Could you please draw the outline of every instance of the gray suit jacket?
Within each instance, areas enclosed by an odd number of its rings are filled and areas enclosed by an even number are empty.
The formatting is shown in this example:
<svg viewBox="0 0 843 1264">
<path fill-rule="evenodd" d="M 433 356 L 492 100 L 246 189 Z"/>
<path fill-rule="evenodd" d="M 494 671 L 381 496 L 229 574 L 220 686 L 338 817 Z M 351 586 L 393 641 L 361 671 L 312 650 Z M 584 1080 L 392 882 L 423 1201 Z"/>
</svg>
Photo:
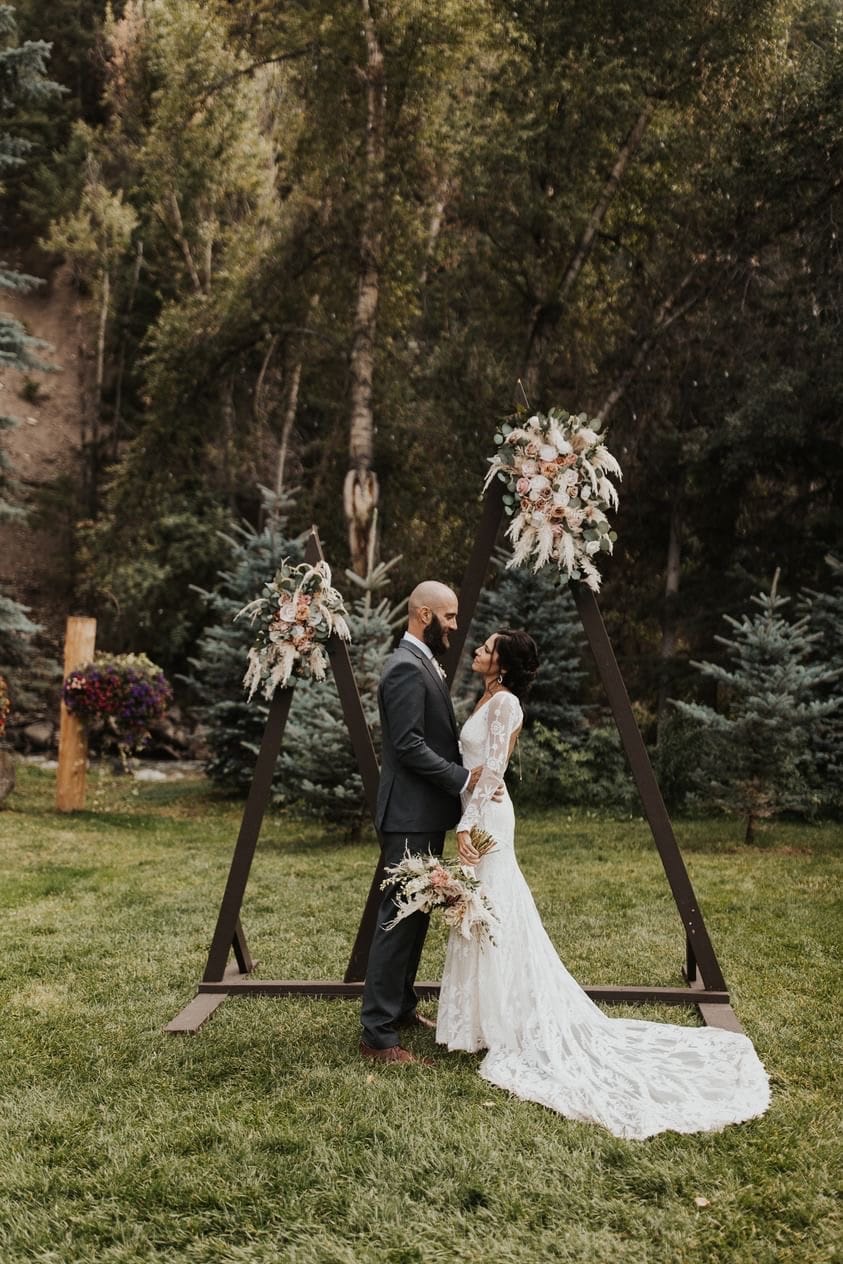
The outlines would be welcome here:
<svg viewBox="0 0 843 1264">
<path fill-rule="evenodd" d="M 449 693 L 434 664 L 416 647 L 403 640 L 386 662 L 379 686 L 378 697 L 382 728 L 382 763 L 377 802 L 376 825 L 383 832 L 441 832 L 456 824 L 460 816 L 460 794 L 468 773 L 461 763 L 457 728 Z"/>
</svg>

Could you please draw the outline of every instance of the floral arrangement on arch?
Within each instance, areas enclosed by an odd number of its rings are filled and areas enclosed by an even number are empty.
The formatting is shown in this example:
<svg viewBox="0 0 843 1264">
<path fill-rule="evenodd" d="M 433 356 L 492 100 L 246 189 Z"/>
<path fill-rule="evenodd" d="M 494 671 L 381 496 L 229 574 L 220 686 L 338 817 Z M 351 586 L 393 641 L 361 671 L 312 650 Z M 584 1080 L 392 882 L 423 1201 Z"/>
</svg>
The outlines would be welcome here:
<svg viewBox="0 0 843 1264">
<path fill-rule="evenodd" d="M 0 674 L 0 740 L 2 740 L 5 734 L 7 720 L 11 707 L 11 703 L 7 681 Z"/>
<path fill-rule="evenodd" d="M 328 660 L 323 647 L 332 634 L 350 642 L 351 636 L 347 621 L 348 614 L 341 595 L 332 585 L 331 571 L 327 563 L 290 565 L 284 558 L 273 580 L 265 584 L 262 595 L 239 611 L 234 619 L 245 616 L 256 629 L 255 640 L 249 651 L 244 683 L 250 701 L 261 684 L 264 697 L 270 701 L 277 689 L 286 687 L 292 677 L 321 680 L 325 679 Z"/>
<path fill-rule="evenodd" d="M 494 439 L 499 448 L 491 459 L 483 490 L 497 477 L 503 481 L 507 489 L 503 496 L 505 512 L 513 519 L 506 533 L 514 546 L 509 568 L 532 563 L 534 572 L 552 562 L 571 579 L 579 579 L 595 592 L 599 591 L 600 575 L 594 560 L 601 553 L 611 554 L 618 535 L 611 529 L 606 514 L 618 505 L 617 491 L 607 475 L 622 477 L 619 464 L 605 446 L 604 437 L 583 413 L 575 416 L 561 409 L 552 409 L 546 414 L 537 413 L 522 421 L 520 417 L 501 425 Z"/>
<path fill-rule="evenodd" d="M 142 748 L 148 742 L 150 725 L 163 718 L 172 701 L 172 689 L 163 672 L 145 654 L 110 655 L 97 653 L 93 662 L 69 673 L 64 682 L 62 696 L 68 711 L 87 724 L 100 724 L 105 731 L 111 729 L 122 753 Z"/>
</svg>

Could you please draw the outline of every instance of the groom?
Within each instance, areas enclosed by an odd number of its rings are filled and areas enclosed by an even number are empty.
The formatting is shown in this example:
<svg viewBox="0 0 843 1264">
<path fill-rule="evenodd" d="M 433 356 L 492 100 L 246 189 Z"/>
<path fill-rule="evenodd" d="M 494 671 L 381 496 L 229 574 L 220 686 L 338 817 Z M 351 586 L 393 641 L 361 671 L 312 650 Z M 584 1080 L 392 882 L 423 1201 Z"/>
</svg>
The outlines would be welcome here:
<svg viewBox="0 0 843 1264">
<path fill-rule="evenodd" d="M 410 595 L 407 632 L 384 666 L 378 693 L 382 730 L 382 762 L 375 823 L 381 835 L 384 865 L 397 864 L 405 852 L 442 854 L 446 832 L 460 817 L 460 792 L 475 785 L 482 769 L 468 771 L 461 762 L 458 732 L 448 689 L 438 660 L 448 648 L 450 634 L 457 629 L 458 599 L 450 588 L 433 580 L 420 583 Z M 414 1025 L 436 1027 L 417 1013 L 413 986 L 430 917 L 417 912 L 386 932 L 382 928 L 397 912 L 390 888 L 382 897 L 369 957 L 363 995 L 361 1055 L 380 1062 L 422 1062 L 400 1044 L 398 1028 Z"/>
</svg>

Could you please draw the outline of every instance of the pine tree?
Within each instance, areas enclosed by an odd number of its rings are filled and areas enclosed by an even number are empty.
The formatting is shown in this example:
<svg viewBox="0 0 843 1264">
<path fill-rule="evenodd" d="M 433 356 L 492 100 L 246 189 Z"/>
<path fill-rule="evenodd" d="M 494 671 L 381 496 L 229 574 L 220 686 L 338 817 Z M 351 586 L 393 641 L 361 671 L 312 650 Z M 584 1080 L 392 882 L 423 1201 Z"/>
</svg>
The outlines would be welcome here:
<svg viewBox="0 0 843 1264">
<path fill-rule="evenodd" d="M 242 682 L 252 634 L 246 621 L 233 622 L 235 613 L 253 599 L 284 557 L 294 563 L 302 560 L 302 542 L 285 536 L 281 527 L 258 532 L 243 526 L 231 537 L 232 561 L 215 593 L 205 593 L 212 619 L 200 642 L 189 681 L 201 703 L 198 709 L 206 728 L 210 755 L 205 768 L 215 783 L 244 795 L 250 786 L 269 707 L 259 693 L 247 704 Z M 298 681 L 273 779 L 274 804 L 296 804 L 309 813 L 357 831 L 367 811 L 362 787 L 331 672 L 324 682 Z M 375 595 L 385 585 L 390 564 L 371 566 L 367 577 L 353 577 L 362 594 L 350 607 L 351 658 L 367 721 L 376 739 L 378 727 L 376 692 L 381 668 L 392 644 L 394 618 L 385 601 L 375 601 Z"/>
<path fill-rule="evenodd" d="M 59 86 L 47 78 L 45 67 L 51 47 L 42 41 L 27 41 L 19 45 L 13 7 L 0 3 L 0 124 L 4 129 L 0 134 L 0 178 L 23 163 L 29 146 L 27 141 L 5 131 L 5 125 L 14 125 L 15 112 L 21 105 L 39 102 L 60 92 Z M 14 676 L 12 669 L 26 661 L 28 640 L 39 629 L 27 616 L 27 608 L 0 593 L 0 669 Z M 30 336 L 18 320 L 7 313 L 0 312 L 0 365 L 20 370 L 47 368 L 37 355 L 47 344 Z M 0 445 L 0 518 L 18 516 L 22 511 L 16 502 L 15 487 L 7 456 Z M 25 293 L 39 283 L 35 278 L 10 269 L 0 261 L 0 288 Z M 0 434 L 17 424 L 13 417 L 0 414 Z"/>
<path fill-rule="evenodd" d="M 346 826 L 356 838 L 366 816 L 366 801 L 335 684 L 330 676 L 323 682 L 304 682 L 297 685 L 279 764 L 279 782 L 286 800 L 297 803 L 310 814 Z M 377 689 L 383 665 L 393 645 L 396 613 L 384 598 L 376 602 L 376 596 L 387 583 L 389 564 L 373 566 L 372 551 L 376 535 L 371 536 L 367 574 L 363 578 L 347 570 L 347 582 L 356 584 L 363 592 L 350 606 L 349 625 L 352 637 L 349 650 L 364 713 L 377 750 L 381 747 Z"/>
<path fill-rule="evenodd" d="M 843 562 L 829 553 L 825 560 L 830 569 L 832 589 L 825 593 L 807 589 L 801 593 L 800 611 L 808 617 L 810 630 L 818 636 L 817 649 L 819 657 L 837 675 L 819 690 L 822 697 L 840 699 L 843 692 Z M 818 721 L 811 733 L 810 744 L 813 760 L 814 783 L 824 807 L 839 813 L 843 812 L 843 706 L 839 705 L 828 716 Z"/>
<path fill-rule="evenodd" d="M 251 784 L 255 759 L 266 723 L 269 707 L 259 694 L 248 704 L 243 688 L 243 677 L 252 636 L 246 620 L 233 621 L 239 610 L 254 599 L 285 557 L 296 563 L 302 560 L 302 542 L 285 537 L 281 521 L 276 529 L 257 531 L 247 525 L 235 528 L 228 540 L 232 556 L 228 569 L 220 573 L 220 583 L 213 592 L 203 592 L 209 615 L 208 624 L 197 646 L 197 657 L 189 659 L 193 672 L 185 678 L 199 701 L 197 711 L 206 728 L 209 753 L 205 769 L 213 781 L 228 789 L 245 794 Z"/>
<path fill-rule="evenodd" d="M 568 587 L 554 567 L 545 567 L 535 573 L 527 568 L 504 569 L 510 553 L 501 550 L 496 554 L 497 580 L 482 592 L 470 628 L 468 646 L 473 647 L 497 628 L 524 627 L 534 639 L 538 648 L 540 668 L 535 689 L 531 695 L 525 723 L 529 727 L 537 723 L 558 733 L 572 746 L 583 742 L 586 728 L 586 709 L 582 701 L 585 672 L 582 663 L 585 640 L 581 624 Z M 476 695 L 475 680 L 470 680 L 461 691 L 473 699 Z"/>
<path fill-rule="evenodd" d="M 832 680 L 834 673 L 825 663 L 808 662 L 816 652 L 819 633 L 809 633 L 807 615 L 790 623 L 781 613 L 790 600 L 777 594 L 779 574 L 777 570 L 770 591 L 751 598 L 760 613 L 738 619 L 723 616 L 734 630 L 734 637 L 715 637 L 727 649 L 730 667 L 708 662 L 692 662 L 693 666 L 725 692 L 725 708 L 722 712 L 701 704 L 674 702 L 681 713 L 700 724 L 712 740 L 710 757 L 703 762 L 696 780 L 703 798 L 726 811 L 737 811 L 746 818 L 746 842 L 753 840 L 755 821 L 788 810 L 807 812 L 817 806 L 817 797 L 810 787 L 810 739 L 812 728 L 835 710 L 838 700 L 818 697 L 818 691 Z"/>
</svg>

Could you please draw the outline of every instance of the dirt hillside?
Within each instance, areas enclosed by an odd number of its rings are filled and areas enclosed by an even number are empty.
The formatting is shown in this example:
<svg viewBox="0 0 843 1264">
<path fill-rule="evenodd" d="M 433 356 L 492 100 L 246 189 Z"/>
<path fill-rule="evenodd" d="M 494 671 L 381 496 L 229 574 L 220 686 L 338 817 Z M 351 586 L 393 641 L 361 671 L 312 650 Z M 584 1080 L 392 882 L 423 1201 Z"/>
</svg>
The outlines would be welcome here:
<svg viewBox="0 0 843 1264">
<path fill-rule="evenodd" d="M 62 501 L 69 502 L 67 484 L 79 480 L 82 388 L 86 366 L 81 347 L 81 302 L 62 269 L 39 291 L 26 295 L 0 291 L 0 308 L 16 317 L 32 335 L 48 342 L 51 349 L 42 354 L 58 369 L 53 374 L 23 373 L 0 367 L 0 413 L 15 416 L 20 424 L 0 437 L 27 502 L 36 511 L 25 521 L 0 522 L 0 591 L 30 607 L 31 618 L 44 625 L 51 639 L 60 637 L 68 610 L 63 581 L 70 554 L 69 524 L 70 512 L 64 513 Z M 66 489 L 51 495 L 48 530 L 38 509 L 57 479 L 64 478 Z M 38 383 L 38 392 L 33 399 L 32 384 Z"/>
</svg>

